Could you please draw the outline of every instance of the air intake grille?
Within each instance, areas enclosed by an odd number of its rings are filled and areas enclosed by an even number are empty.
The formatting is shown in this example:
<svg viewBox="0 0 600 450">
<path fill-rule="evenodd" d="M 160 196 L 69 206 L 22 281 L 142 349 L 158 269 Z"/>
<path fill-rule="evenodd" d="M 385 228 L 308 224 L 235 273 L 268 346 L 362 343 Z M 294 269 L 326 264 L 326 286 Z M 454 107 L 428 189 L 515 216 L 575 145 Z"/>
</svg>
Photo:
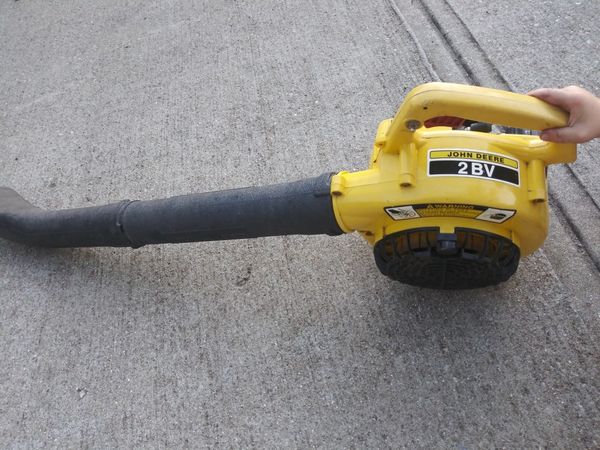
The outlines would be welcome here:
<svg viewBox="0 0 600 450">
<path fill-rule="evenodd" d="M 466 289 L 484 287 L 508 280 L 517 269 L 520 257 L 519 248 L 508 239 L 494 234 L 466 228 L 456 228 L 454 233 L 440 233 L 438 228 L 418 228 L 391 234 L 379 241 L 374 248 L 375 261 L 381 272 L 392 279 L 408 284 L 422 287 L 440 289 Z"/>
</svg>

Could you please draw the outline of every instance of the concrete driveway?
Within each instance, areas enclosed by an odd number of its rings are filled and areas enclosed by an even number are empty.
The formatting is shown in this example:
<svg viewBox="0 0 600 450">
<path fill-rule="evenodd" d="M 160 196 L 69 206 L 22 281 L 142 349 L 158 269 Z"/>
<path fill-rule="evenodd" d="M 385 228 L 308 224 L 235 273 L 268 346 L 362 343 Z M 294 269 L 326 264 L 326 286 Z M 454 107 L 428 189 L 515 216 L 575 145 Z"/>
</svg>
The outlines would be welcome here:
<svg viewBox="0 0 600 450">
<path fill-rule="evenodd" d="M 600 447 L 600 165 L 600 142 L 581 146 L 577 163 L 552 169 L 550 176 L 552 223 L 546 246 L 522 262 L 516 276 L 500 286 L 467 292 L 441 292 L 410 287 L 386 279 L 376 269 L 370 248 L 355 235 L 336 237 L 290 237 L 125 249 L 41 250 L 0 241 L 0 446 L 6 448 L 594 448 Z M 405 94 L 415 85 L 436 79 L 526 91 L 534 87 L 579 84 L 600 94 L 599 2 L 422 0 L 324 1 L 65 1 L 19 0 L 0 3 L 0 184 L 13 187 L 39 207 L 66 208 L 292 180 L 337 170 L 365 168 L 378 121 L 393 115 Z"/>
</svg>

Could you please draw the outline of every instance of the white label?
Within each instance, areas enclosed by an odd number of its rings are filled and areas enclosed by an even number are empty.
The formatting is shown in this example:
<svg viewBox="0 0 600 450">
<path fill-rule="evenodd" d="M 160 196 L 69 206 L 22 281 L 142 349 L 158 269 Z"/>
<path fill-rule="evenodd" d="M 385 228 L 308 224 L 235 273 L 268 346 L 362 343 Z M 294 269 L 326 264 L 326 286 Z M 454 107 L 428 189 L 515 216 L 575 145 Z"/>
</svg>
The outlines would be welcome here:
<svg viewBox="0 0 600 450">
<path fill-rule="evenodd" d="M 497 223 L 501 223 L 509 219 L 515 214 L 515 210 L 507 210 L 492 208 L 488 208 L 478 216 L 475 218 L 477 219 Z"/>
<path fill-rule="evenodd" d="M 411 219 L 420 217 L 418 213 L 414 209 L 412 206 L 399 206 L 395 207 L 389 207 L 384 210 L 395 220 L 400 220 Z"/>
</svg>

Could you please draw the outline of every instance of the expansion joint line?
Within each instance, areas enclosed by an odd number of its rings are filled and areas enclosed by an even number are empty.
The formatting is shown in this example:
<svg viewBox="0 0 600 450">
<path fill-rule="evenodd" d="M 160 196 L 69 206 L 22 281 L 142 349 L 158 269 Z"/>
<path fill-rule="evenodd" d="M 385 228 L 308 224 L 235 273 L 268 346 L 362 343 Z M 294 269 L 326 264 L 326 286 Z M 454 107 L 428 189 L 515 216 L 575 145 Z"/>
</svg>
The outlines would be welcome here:
<svg viewBox="0 0 600 450">
<path fill-rule="evenodd" d="M 411 27 L 394 0 L 388 0 L 390 6 L 401 22 L 403 26 L 408 33 L 420 57 L 431 77 L 433 81 L 442 81 L 442 80 L 437 72 L 434 68 L 425 51 Z"/>
</svg>

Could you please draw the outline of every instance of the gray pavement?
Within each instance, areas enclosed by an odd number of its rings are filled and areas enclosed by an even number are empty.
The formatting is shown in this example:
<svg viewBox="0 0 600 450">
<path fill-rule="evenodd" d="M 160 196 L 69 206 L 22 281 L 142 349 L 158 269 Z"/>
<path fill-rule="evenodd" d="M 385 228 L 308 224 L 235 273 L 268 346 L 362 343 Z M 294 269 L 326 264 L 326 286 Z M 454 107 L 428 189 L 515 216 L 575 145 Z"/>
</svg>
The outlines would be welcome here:
<svg viewBox="0 0 600 450">
<path fill-rule="evenodd" d="M 0 446 L 10 448 L 306 448 L 468 448 L 600 448 L 600 278 L 598 270 L 598 141 L 582 147 L 578 163 L 551 171 L 552 225 L 545 247 L 523 261 L 515 277 L 500 286 L 468 292 L 440 292 L 403 286 L 378 274 L 369 247 L 354 235 L 335 237 L 288 237 L 129 249 L 41 250 L 0 241 Z M 378 121 L 393 114 L 408 89 L 435 78 L 525 90 L 542 85 L 582 84 L 598 93 L 599 45 L 595 34 L 600 2 L 480 2 L 456 0 L 400 0 L 305 2 L 181 1 L 57 2 L 21 0 L 0 3 L 0 180 L 43 208 L 65 208 L 291 180 L 332 170 L 365 168 Z"/>
</svg>

